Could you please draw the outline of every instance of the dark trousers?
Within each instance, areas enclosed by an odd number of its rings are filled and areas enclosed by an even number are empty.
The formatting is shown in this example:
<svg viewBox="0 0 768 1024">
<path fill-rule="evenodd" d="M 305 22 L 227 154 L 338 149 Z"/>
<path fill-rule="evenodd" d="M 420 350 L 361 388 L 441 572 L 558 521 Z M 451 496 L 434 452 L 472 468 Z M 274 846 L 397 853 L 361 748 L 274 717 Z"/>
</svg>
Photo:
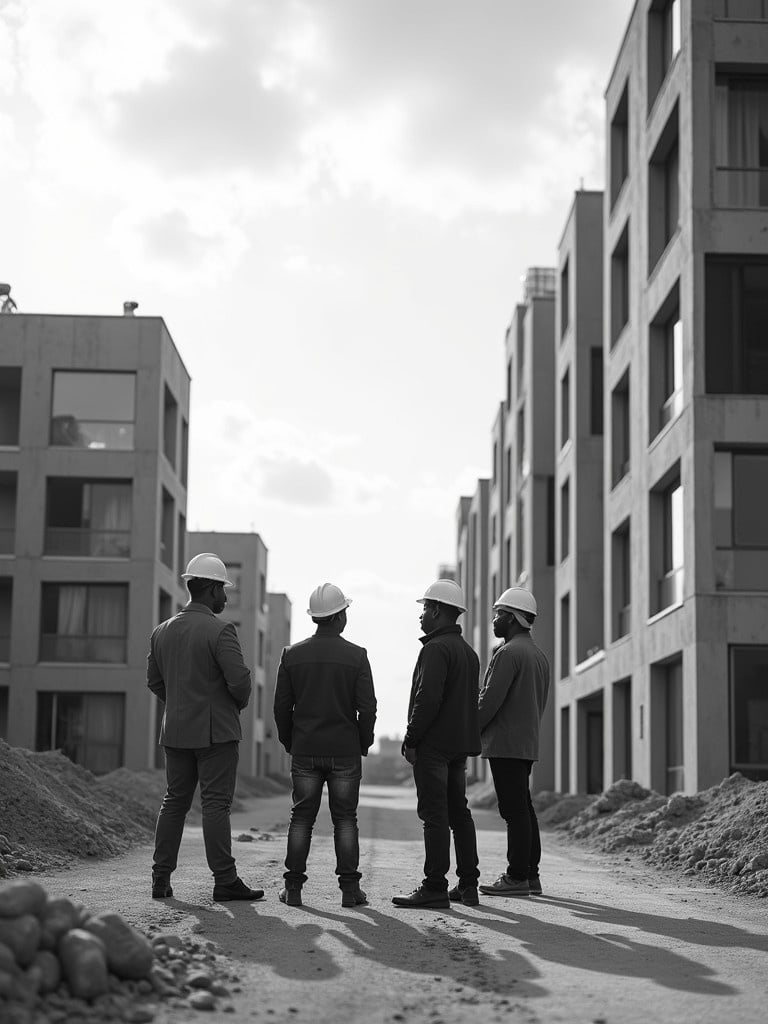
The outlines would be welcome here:
<svg viewBox="0 0 768 1024">
<path fill-rule="evenodd" d="M 417 813 L 423 823 L 425 851 L 423 887 L 444 892 L 448 887 L 447 877 L 450 867 L 450 839 L 453 834 L 457 865 L 456 869 L 459 887 L 475 886 L 479 877 L 477 845 L 475 827 L 466 798 L 466 756 L 450 756 L 421 744 L 417 749 L 416 760 L 413 770 L 417 794 Z"/>
<path fill-rule="evenodd" d="M 237 873 L 231 850 L 230 810 L 235 789 L 239 750 L 239 741 L 216 743 L 204 748 L 185 749 L 165 746 L 167 788 L 156 824 L 153 876 L 169 876 L 175 870 L 185 821 L 199 781 L 200 786 L 203 834 L 207 862 L 216 882 L 225 884 L 235 881 Z"/>
<path fill-rule="evenodd" d="M 529 783 L 533 761 L 515 758 L 491 757 L 489 761 L 498 803 L 499 813 L 507 825 L 507 874 L 511 879 L 522 880 L 538 876 L 541 853 L 540 835 L 537 818 L 530 794 Z"/>
<path fill-rule="evenodd" d="M 361 756 L 296 756 L 292 757 L 291 774 L 293 791 L 291 817 L 288 835 L 284 877 L 288 887 L 301 887 L 307 879 L 306 868 L 313 828 L 321 803 L 323 785 L 327 785 L 330 814 L 333 822 L 336 859 L 336 872 L 341 890 L 357 888 L 361 875 L 358 870 L 359 858 L 359 846 L 357 814 L 361 776 Z"/>
</svg>

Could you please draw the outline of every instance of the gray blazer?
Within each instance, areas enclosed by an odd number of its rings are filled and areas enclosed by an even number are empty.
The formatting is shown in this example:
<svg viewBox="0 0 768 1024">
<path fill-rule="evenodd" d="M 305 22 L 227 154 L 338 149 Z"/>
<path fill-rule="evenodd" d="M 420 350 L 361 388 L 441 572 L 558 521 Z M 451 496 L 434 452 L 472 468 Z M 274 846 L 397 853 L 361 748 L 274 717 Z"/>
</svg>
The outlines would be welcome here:
<svg viewBox="0 0 768 1024">
<path fill-rule="evenodd" d="M 161 745 L 182 748 L 203 748 L 215 743 L 240 740 L 242 736 L 239 713 L 248 703 L 251 691 L 251 680 L 233 624 L 217 618 L 208 606 L 191 602 L 173 617 L 158 625 L 152 633 L 147 668 L 147 686 L 165 705 L 159 741 Z"/>
<path fill-rule="evenodd" d="M 479 698 L 479 714 L 483 757 L 505 757 L 533 760 L 539 759 L 539 728 L 549 692 L 550 672 L 547 658 L 530 637 L 530 633 L 517 635 L 495 650 L 485 675 Z"/>
</svg>

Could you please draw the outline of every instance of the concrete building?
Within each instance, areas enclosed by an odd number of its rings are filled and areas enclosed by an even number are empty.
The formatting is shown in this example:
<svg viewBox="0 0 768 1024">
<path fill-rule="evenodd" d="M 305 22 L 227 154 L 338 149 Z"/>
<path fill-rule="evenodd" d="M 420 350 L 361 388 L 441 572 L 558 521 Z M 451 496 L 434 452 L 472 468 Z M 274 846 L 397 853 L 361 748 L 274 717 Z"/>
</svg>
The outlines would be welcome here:
<svg viewBox="0 0 768 1024">
<path fill-rule="evenodd" d="M 267 593 L 268 611 L 265 674 L 266 678 L 265 705 L 265 726 L 264 775 L 290 776 L 290 757 L 279 742 L 273 713 L 276 678 L 282 650 L 291 643 L 292 603 L 285 593 Z"/>
<path fill-rule="evenodd" d="M 179 577 L 184 561 L 190 378 L 162 319 L 132 316 L 63 316 L 17 314 L 0 317 L 0 733 L 10 744 L 41 750 L 57 748 L 96 773 L 124 765 L 137 770 L 155 764 L 156 706 L 146 686 L 146 657 L 151 629 L 186 600 Z"/>
<path fill-rule="evenodd" d="M 603 416 L 603 193 L 579 191 L 575 196 L 559 247 L 558 282 L 555 314 L 555 540 L 556 562 L 553 616 L 555 632 L 551 698 L 555 719 L 556 780 L 559 790 L 567 792 L 571 787 L 571 749 L 578 764 L 573 768 L 581 790 L 602 790 L 602 744 L 589 739 L 593 730 L 602 735 L 602 694 L 583 694 L 579 679 L 604 647 Z M 571 746 L 571 715 L 577 715 L 577 742 Z M 580 692 L 580 699 L 574 707 L 574 692 Z"/>
<path fill-rule="evenodd" d="M 221 616 L 235 624 L 246 664 L 251 671 L 253 689 L 250 703 L 241 715 L 243 737 L 240 749 L 239 773 L 248 776 L 260 776 L 265 774 L 265 759 L 267 723 L 272 721 L 271 706 L 268 702 L 266 679 L 266 652 L 269 616 L 267 589 L 267 571 L 268 551 L 258 533 L 189 532 L 187 536 L 188 559 L 202 552 L 214 552 L 225 562 L 229 579 L 236 585 L 227 589 L 227 604 Z"/>
</svg>

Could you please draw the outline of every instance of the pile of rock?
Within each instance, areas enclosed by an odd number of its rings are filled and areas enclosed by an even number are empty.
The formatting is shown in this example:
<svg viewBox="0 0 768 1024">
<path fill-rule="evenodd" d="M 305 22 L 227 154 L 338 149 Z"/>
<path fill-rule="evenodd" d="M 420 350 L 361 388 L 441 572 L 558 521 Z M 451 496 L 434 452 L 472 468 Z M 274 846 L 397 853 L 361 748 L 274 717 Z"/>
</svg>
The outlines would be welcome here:
<svg viewBox="0 0 768 1024">
<path fill-rule="evenodd" d="M 211 943 L 204 951 L 198 943 L 163 934 L 147 937 L 114 912 L 92 914 L 82 905 L 66 897 L 51 898 L 37 881 L 18 879 L 0 886 L 0 1019 L 5 1024 L 67 1024 L 116 1021 L 136 1024 L 153 1020 L 161 1002 L 186 1009 L 234 1011 Z"/>
</svg>

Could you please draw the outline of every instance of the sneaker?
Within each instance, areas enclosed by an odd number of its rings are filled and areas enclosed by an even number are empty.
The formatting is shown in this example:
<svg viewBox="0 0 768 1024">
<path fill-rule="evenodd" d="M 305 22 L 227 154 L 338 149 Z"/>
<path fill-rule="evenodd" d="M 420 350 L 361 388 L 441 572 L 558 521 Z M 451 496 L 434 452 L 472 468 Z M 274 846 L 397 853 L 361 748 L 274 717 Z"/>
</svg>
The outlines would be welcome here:
<svg viewBox="0 0 768 1024">
<path fill-rule="evenodd" d="M 538 875 L 530 877 L 528 878 L 529 891 L 531 895 L 542 895 L 542 888 L 540 879 Z"/>
<path fill-rule="evenodd" d="M 346 908 L 364 905 L 368 903 L 366 894 L 359 886 L 355 889 L 342 891 L 341 905 Z"/>
<path fill-rule="evenodd" d="M 251 889 L 238 877 L 231 883 L 224 884 L 218 883 L 214 885 L 213 898 L 214 902 L 223 902 L 239 900 L 248 901 L 256 901 L 262 899 L 264 895 L 264 891 L 260 889 Z"/>
<path fill-rule="evenodd" d="M 171 887 L 169 876 L 153 876 L 152 881 L 152 899 L 161 899 L 173 897 L 173 891 Z"/>
<path fill-rule="evenodd" d="M 280 892 L 278 897 L 281 902 L 289 906 L 302 906 L 301 889 L 285 887 Z"/>
<path fill-rule="evenodd" d="M 422 907 L 440 909 L 450 909 L 450 901 L 447 891 L 440 891 L 427 888 L 421 885 L 408 895 L 396 896 L 391 900 L 393 904 L 400 907 Z"/>
<path fill-rule="evenodd" d="M 478 890 L 476 886 L 468 886 L 461 888 L 458 885 L 448 891 L 449 900 L 453 902 L 460 902 L 464 905 L 469 906 L 475 906 L 479 904 Z"/>
<path fill-rule="evenodd" d="M 492 885 L 479 885 L 479 891 L 487 895 L 492 895 L 508 897 L 523 896 L 530 896 L 530 891 L 528 879 L 520 880 L 511 879 L 506 873 L 500 876 Z"/>
</svg>

